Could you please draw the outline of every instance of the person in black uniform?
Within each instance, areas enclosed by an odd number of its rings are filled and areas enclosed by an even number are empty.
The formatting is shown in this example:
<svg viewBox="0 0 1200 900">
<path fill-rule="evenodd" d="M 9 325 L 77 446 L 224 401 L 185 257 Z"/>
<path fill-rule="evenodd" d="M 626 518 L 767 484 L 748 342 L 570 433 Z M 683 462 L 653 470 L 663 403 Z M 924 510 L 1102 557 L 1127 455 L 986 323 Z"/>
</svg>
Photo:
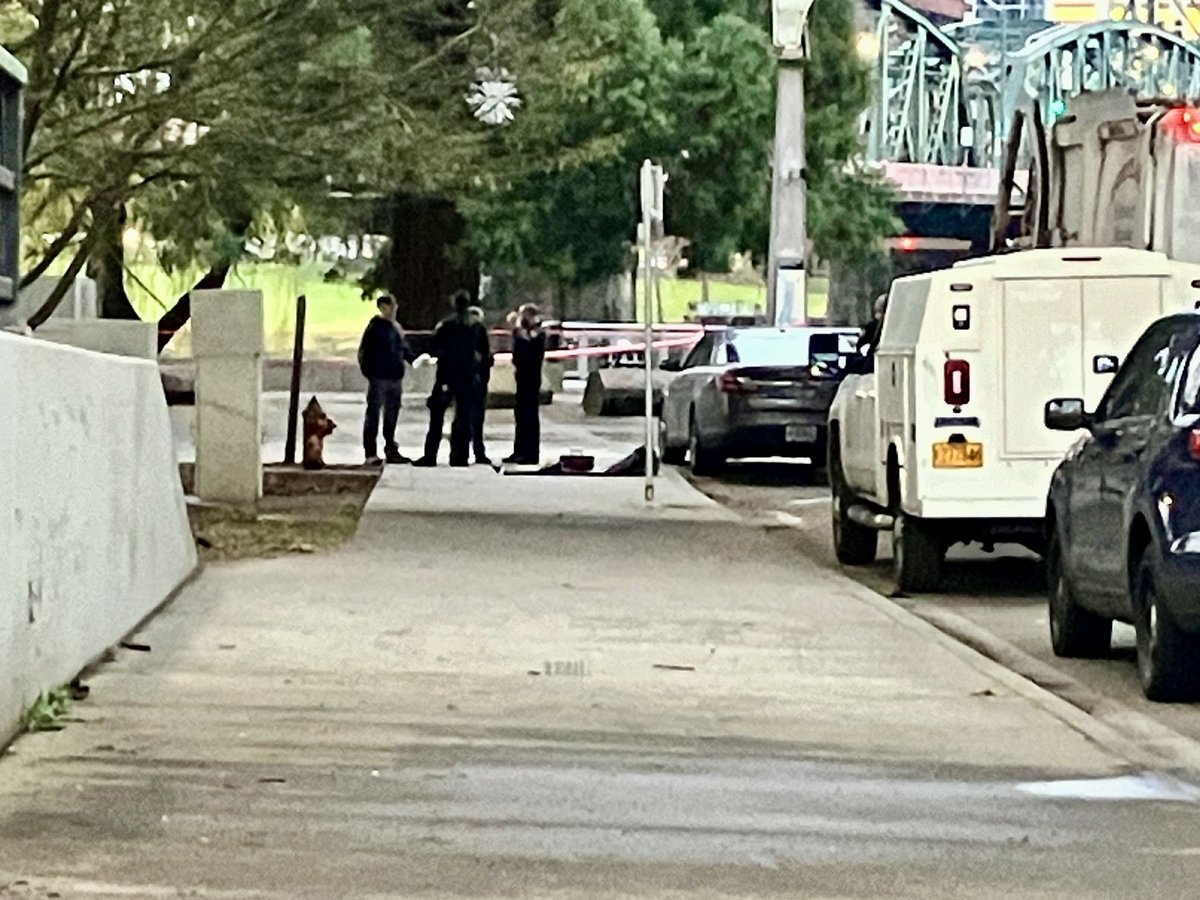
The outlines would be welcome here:
<svg viewBox="0 0 1200 900">
<path fill-rule="evenodd" d="M 490 376 L 494 361 L 490 349 L 480 364 L 475 403 L 473 408 L 472 431 L 472 443 L 475 463 L 479 465 L 493 465 L 487 454 L 484 439 L 485 418 L 487 407 Z M 479 306 L 472 306 L 468 309 L 472 320 L 486 329 L 485 314 Z"/>
<path fill-rule="evenodd" d="M 436 466 L 446 410 L 453 404 L 455 413 L 451 428 L 450 465 L 457 467 L 468 467 L 474 410 L 481 368 L 490 355 L 490 346 L 486 329 L 480 323 L 472 321 L 469 311 L 470 299 L 466 292 L 460 290 L 452 297 L 455 313 L 438 324 L 432 338 L 430 354 L 437 358 L 437 372 L 434 389 L 427 403 L 430 413 L 430 426 L 426 438 L 424 455 L 413 464 L 422 467 Z"/>
<path fill-rule="evenodd" d="M 540 461 L 540 399 L 543 365 L 546 347 L 546 336 L 542 328 L 537 307 L 527 303 L 520 309 L 513 333 L 512 351 L 516 385 L 515 411 L 516 429 L 513 454 L 504 461 L 522 465 L 537 465 Z"/>
</svg>

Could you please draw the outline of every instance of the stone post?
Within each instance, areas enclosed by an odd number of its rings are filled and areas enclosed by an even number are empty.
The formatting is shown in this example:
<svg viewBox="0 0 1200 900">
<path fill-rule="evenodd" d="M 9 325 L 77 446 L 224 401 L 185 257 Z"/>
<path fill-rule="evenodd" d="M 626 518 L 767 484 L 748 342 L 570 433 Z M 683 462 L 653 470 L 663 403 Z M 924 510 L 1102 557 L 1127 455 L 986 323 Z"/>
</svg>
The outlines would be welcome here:
<svg viewBox="0 0 1200 900">
<path fill-rule="evenodd" d="M 195 411 L 196 451 L 195 491 L 202 500 L 238 504 L 255 504 L 262 496 L 261 433 L 260 397 L 262 392 L 263 312 L 261 292 L 242 290 L 194 291 L 191 296 L 191 318 L 196 391 Z"/>
</svg>

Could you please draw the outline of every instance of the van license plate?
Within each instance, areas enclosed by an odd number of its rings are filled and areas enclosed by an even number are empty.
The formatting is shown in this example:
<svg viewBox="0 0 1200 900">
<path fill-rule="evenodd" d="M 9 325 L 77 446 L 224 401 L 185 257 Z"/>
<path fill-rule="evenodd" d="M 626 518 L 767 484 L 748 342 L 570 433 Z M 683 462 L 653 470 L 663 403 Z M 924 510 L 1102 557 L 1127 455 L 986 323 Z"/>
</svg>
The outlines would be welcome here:
<svg viewBox="0 0 1200 900">
<path fill-rule="evenodd" d="M 933 445 L 933 467 L 938 468 L 977 468 L 983 466 L 983 445 L 979 443 L 938 443 Z"/>
<path fill-rule="evenodd" d="M 798 425 L 792 425 L 785 428 L 785 440 L 790 443 L 815 443 L 818 435 L 816 426 Z"/>
</svg>

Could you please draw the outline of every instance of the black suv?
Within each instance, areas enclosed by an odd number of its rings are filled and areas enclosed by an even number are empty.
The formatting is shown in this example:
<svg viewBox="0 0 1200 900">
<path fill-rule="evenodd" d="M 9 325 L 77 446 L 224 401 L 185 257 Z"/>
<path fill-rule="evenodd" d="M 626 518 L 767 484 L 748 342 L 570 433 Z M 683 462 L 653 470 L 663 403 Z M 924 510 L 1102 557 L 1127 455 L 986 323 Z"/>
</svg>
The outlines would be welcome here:
<svg viewBox="0 0 1200 900">
<path fill-rule="evenodd" d="M 1082 399 L 1056 399 L 1045 405 L 1045 426 L 1062 431 L 1087 430 L 1053 476 L 1047 510 L 1050 631 L 1055 654 L 1070 657 L 1099 657 L 1109 653 L 1113 619 L 1132 623 L 1136 629 L 1138 670 L 1144 693 L 1154 701 L 1186 701 L 1200 697 L 1200 350 L 1200 314 L 1179 314 L 1156 321 L 1143 335 L 1117 372 L 1096 412 L 1086 413 Z"/>
</svg>

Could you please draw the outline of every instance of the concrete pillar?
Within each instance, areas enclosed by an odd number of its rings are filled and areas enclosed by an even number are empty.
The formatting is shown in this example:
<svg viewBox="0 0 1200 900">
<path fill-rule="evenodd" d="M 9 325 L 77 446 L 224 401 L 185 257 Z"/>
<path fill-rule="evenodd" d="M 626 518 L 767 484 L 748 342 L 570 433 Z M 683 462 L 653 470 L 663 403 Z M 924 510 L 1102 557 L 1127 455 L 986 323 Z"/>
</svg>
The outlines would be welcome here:
<svg viewBox="0 0 1200 900">
<path fill-rule="evenodd" d="M 202 500 L 239 504 L 255 504 L 262 496 L 261 432 L 260 409 L 264 331 L 262 297 L 260 291 L 216 290 L 191 293 L 192 341 L 196 375 L 196 402 L 195 411 L 196 451 L 195 490 Z"/>
<path fill-rule="evenodd" d="M 778 74 L 776 125 L 773 161 L 772 215 L 769 249 L 767 313 L 770 323 L 782 326 L 807 322 L 805 269 L 807 240 L 806 214 L 807 210 L 805 106 L 804 69 L 790 62 L 781 62 Z"/>
</svg>

